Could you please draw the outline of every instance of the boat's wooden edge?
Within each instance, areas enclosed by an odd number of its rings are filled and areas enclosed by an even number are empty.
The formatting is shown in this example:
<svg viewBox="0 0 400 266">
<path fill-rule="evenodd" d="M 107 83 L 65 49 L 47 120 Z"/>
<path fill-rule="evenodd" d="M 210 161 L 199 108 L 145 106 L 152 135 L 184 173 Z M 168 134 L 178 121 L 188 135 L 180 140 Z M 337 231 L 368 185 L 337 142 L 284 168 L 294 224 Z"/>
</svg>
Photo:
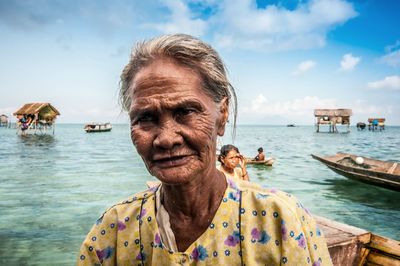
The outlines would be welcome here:
<svg viewBox="0 0 400 266">
<path fill-rule="evenodd" d="M 366 231 L 366 230 L 349 225 L 334 221 L 327 218 L 315 215 L 314 216 L 314 217 L 318 224 L 320 224 L 324 225 L 328 227 L 335 228 L 344 232 L 349 233 L 356 236 L 360 236 L 370 234 L 370 232 Z M 370 237 L 367 237 L 363 239 L 363 243 L 367 243 L 370 241 Z"/>
<path fill-rule="evenodd" d="M 320 216 L 314 216 L 317 223 L 324 232 L 324 228 L 329 233 L 336 232 L 332 234 L 325 235 L 332 258 L 335 265 L 393 265 L 400 266 L 400 241 L 394 240 L 374 234 L 363 229 L 331 220 Z"/>
<path fill-rule="evenodd" d="M 379 266 L 399 266 L 400 264 L 400 262 L 398 258 L 393 257 L 386 255 L 388 254 L 383 254 L 379 252 L 373 251 L 375 250 L 370 250 L 367 257 L 366 257 L 365 261 L 360 262 L 359 266 L 360 265 L 364 265 Z"/>
<path fill-rule="evenodd" d="M 369 244 L 369 247 L 373 249 L 378 250 L 383 252 L 397 257 L 400 259 L 400 241 L 398 241 L 380 236 L 379 235 L 371 234 L 371 240 Z"/>
</svg>

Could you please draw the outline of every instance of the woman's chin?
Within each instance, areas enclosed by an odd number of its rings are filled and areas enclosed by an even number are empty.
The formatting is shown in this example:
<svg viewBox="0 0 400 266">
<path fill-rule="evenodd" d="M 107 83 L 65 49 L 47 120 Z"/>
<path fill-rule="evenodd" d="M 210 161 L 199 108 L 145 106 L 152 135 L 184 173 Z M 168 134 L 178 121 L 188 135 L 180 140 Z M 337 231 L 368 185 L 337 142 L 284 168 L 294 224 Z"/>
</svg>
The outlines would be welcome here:
<svg viewBox="0 0 400 266">
<path fill-rule="evenodd" d="M 183 184 L 190 182 L 193 178 L 195 174 L 190 172 L 192 171 L 187 171 L 180 169 L 157 169 L 152 172 L 153 175 L 163 183 L 168 184 L 174 185 Z"/>
</svg>

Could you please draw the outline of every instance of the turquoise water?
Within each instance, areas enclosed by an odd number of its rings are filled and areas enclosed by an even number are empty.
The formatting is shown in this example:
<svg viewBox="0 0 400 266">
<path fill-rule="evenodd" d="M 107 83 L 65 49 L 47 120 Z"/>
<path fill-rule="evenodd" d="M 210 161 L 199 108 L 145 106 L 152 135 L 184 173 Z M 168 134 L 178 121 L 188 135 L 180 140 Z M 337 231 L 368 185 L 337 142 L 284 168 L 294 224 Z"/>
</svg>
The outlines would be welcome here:
<svg viewBox="0 0 400 266">
<path fill-rule="evenodd" d="M 74 264 L 81 243 L 92 225 L 107 207 L 145 188 L 145 181 L 154 179 L 147 173 L 143 163 L 131 144 L 128 125 L 116 125 L 110 133 L 86 134 L 83 130 L 83 125 L 57 125 L 55 136 L 18 136 L 13 129 L 0 129 L 0 265 L 69 265 Z M 258 147 L 263 146 L 268 156 L 276 157 L 277 161 L 272 168 L 249 166 L 248 170 L 252 181 L 268 186 L 282 189 L 295 195 L 316 214 L 369 230 L 378 234 L 400 240 L 400 193 L 346 179 L 330 170 L 319 162 L 311 158 L 310 153 L 326 155 L 342 151 L 385 160 L 400 161 L 400 127 L 389 127 L 383 132 L 359 132 L 353 127 L 350 134 L 333 134 L 315 133 L 314 127 L 308 126 L 289 128 L 282 126 L 238 126 L 235 143 L 244 155 L 255 155 Z M 229 136 L 223 139 L 224 144 L 231 142 Z"/>
</svg>

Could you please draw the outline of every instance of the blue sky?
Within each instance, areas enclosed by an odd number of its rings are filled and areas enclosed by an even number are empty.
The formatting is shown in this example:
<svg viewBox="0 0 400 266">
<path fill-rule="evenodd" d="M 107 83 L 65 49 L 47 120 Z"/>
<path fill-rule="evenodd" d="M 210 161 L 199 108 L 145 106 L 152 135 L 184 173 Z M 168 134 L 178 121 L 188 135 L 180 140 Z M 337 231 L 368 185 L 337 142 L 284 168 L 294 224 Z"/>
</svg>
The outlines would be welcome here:
<svg viewBox="0 0 400 266">
<path fill-rule="evenodd" d="M 386 117 L 388 125 L 400 125 L 400 18 L 400 1 L 384 0 L 346 1 L 342 0 L 298 1 L 257 1 L 253 0 L 223 1 L 212 0 L 140 1 L 0 1 L 0 113 L 10 114 L 27 102 L 50 102 L 62 113 L 58 121 L 62 123 L 99 121 L 128 122 L 127 116 L 121 113 L 118 104 L 118 88 L 119 76 L 129 57 L 130 50 L 136 41 L 167 33 L 186 33 L 199 37 L 214 46 L 222 57 L 228 68 L 230 78 L 237 91 L 239 106 L 239 124 L 314 124 L 313 108 L 353 108 L 352 123 L 366 121 L 368 117 Z"/>
</svg>

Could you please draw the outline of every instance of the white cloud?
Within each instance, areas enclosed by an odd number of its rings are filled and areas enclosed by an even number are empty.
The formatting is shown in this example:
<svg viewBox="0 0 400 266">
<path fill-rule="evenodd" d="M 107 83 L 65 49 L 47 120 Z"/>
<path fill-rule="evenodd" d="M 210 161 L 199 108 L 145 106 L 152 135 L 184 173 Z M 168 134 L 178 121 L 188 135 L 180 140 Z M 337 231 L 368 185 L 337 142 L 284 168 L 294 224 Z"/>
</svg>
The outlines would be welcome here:
<svg viewBox="0 0 400 266">
<path fill-rule="evenodd" d="M 308 115 L 312 114 L 314 109 L 319 108 L 337 108 L 337 103 L 336 99 L 321 99 L 315 96 L 305 96 L 304 98 L 291 100 L 280 102 L 271 102 L 266 99 L 264 95 L 260 94 L 251 102 L 251 105 L 243 108 L 243 113 L 247 114 L 268 115 L 296 116 L 301 116 Z"/>
<path fill-rule="evenodd" d="M 368 83 L 368 87 L 374 89 L 381 89 L 396 90 L 400 90 L 400 76 L 393 75 L 395 76 L 388 76 L 386 77 L 382 80 L 371 82 Z"/>
<path fill-rule="evenodd" d="M 301 75 L 313 68 L 314 68 L 316 64 L 317 63 L 311 60 L 307 60 L 300 63 L 297 67 L 292 73 L 292 75 L 297 76 Z"/>
<path fill-rule="evenodd" d="M 201 36 L 206 33 L 207 28 L 207 24 L 204 20 L 197 18 L 192 18 L 193 16 L 188 6 L 182 1 L 167 0 L 162 2 L 171 12 L 168 22 L 162 23 L 151 23 L 143 24 L 142 27 L 146 28 L 155 29 L 165 34 L 179 33 L 183 33 L 190 34 L 196 36 Z"/>
<path fill-rule="evenodd" d="M 263 9 L 257 8 L 255 1 L 249 0 L 234 1 L 223 1 L 218 8 L 220 10 L 215 19 L 216 24 L 218 30 L 215 36 L 215 40 L 233 40 L 228 42 L 218 43 L 223 47 L 230 46 L 254 49 L 283 50 L 300 49 L 306 49 L 324 46 L 326 41 L 326 34 L 335 27 L 358 15 L 351 4 L 342 0 L 322 0 L 318 1 L 314 0 L 298 4 L 297 8 L 293 10 L 289 10 L 281 5 L 269 5 Z"/>
<path fill-rule="evenodd" d="M 361 59 L 360 57 L 356 57 L 354 56 L 350 53 L 343 55 L 342 59 L 340 63 L 341 67 L 340 68 L 341 71 L 350 71 L 354 69 L 357 64 L 361 61 Z"/>
<path fill-rule="evenodd" d="M 390 105 L 384 106 L 375 104 L 359 99 L 350 102 L 343 102 L 333 98 L 331 99 L 327 98 L 323 99 L 316 96 L 307 96 L 303 98 L 273 102 L 268 100 L 264 95 L 260 94 L 251 101 L 250 105 L 242 108 L 241 113 L 247 120 L 252 119 L 255 121 L 277 121 L 272 123 L 279 123 L 283 121 L 288 121 L 307 124 L 313 123 L 314 119 L 313 113 L 314 109 L 321 108 L 347 108 L 352 109 L 353 113 L 352 121 L 365 121 L 369 117 L 380 116 L 388 118 L 392 116 L 391 123 L 398 123 L 393 115 L 394 113 L 398 112 L 399 109 Z M 276 120 L 273 118 L 279 118 Z"/>
<path fill-rule="evenodd" d="M 395 67 L 400 66 L 400 49 L 396 51 L 394 51 L 384 56 L 382 56 L 380 60 L 384 63 L 390 66 Z"/>
<path fill-rule="evenodd" d="M 380 62 L 381 62 L 388 65 L 392 67 L 395 67 L 400 66 L 400 40 L 397 40 L 394 45 L 389 45 L 385 47 L 386 55 L 385 55 L 380 58 Z"/>
</svg>

